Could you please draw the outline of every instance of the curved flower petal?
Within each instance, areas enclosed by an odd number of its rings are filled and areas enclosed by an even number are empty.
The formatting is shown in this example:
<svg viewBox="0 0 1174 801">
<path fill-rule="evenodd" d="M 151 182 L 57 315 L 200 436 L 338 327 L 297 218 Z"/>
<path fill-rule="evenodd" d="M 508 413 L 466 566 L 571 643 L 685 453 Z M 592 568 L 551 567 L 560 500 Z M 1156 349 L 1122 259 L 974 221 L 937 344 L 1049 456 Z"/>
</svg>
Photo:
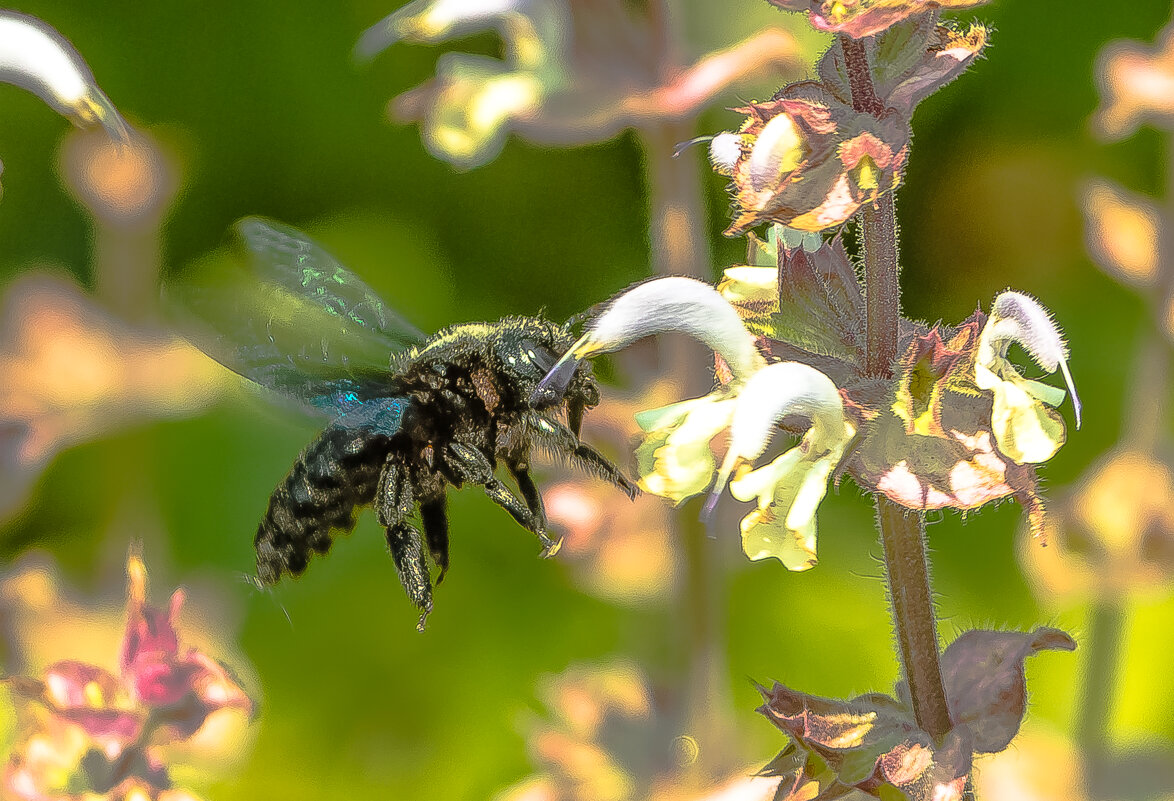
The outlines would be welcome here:
<svg viewBox="0 0 1174 801">
<path fill-rule="evenodd" d="M 497 24 L 502 20 L 522 13 L 522 9 L 529 4 L 526 0 L 417 0 L 402 7 L 366 30 L 356 46 L 356 56 L 369 59 L 399 41 L 426 43 L 436 43 L 455 36 L 474 32 Z"/>
<path fill-rule="evenodd" d="M 712 481 L 716 463 L 710 444 L 711 440 L 729 425 L 736 401 L 722 393 L 713 393 L 704 397 L 641 413 L 637 417 L 637 422 L 646 433 L 645 439 L 636 450 L 640 487 L 650 493 L 671 499 L 677 503 L 704 491 Z"/>
<path fill-rule="evenodd" d="M 736 384 L 744 381 L 766 363 L 756 347 L 754 336 L 747 330 L 736 309 L 711 286 L 698 280 L 680 276 L 671 276 L 642 283 L 616 297 L 592 323 L 587 331 L 551 370 L 531 396 L 532 405 L 542 408 L 560 400 L 580 360 L 621 349 L 645 337 L 672 331 L 685 333 L 713 349 L 729 366 Z"/>
<path fill-rule="evenodd" d="M 731 494 L 740 501 L 757 500 L 758 508 L 742 520 L 743 547 L 749 559 L 778 558 L 791 570 L 805 570 L 815 565 L 816 509 L 826 493 L 828 479 L 841 460 L 847 443 L 855 434 L 855 428 L 845 419 L 842 399 L 834 383 L 826 375 L 807 365 L 786 361 L 765 367 L 750 379 L 738 397 L 731 422 L 731 442 L 719 476 L 705 508 L 711 510 L 731 473 L 736 476 L 730 484 Z M 811 423 L 801 442 L 766 466 L 749 472 L 749 465 L 766 450 L 778 424 L 787 417 L 803 417 Z"/>
<path fill-rule="evenodd" d="M 1016 292 L 1004 292 L 996 298 L 986 324 L 981 333 L 975 358 L 975 382 L 978 388 L 993 391 L 992 428 L 1000 451 L 1019 463 L 1039 463 L 1050 459 L 1063 443 L 1065 438 L 1063 421 L 1051 407 L 1063 402 L 1063 391 L 1024 378 L 1006 358 L 1008 349 L 1013 342 L 1021 345 L 1039 366 L 1050 373 L 1060 370 L 1064 377 L 1073 401 L 1077 429 L 1081 422 L 1081 409 L 1067 364 L 1068 351 L 1060 332 L 1046 309 L 1029 296 Z"/>
<path fill-rule="evenodd" d="M 127 126 L 115 107 L 97 85 L 91 72 L 78 52 L 62 35 L 38 18 L 11 11 L 0 11 L 0 80 L 30 90 L 81 128 L 97 122 L 116 139 L 128 140 Z"/>
</svg>

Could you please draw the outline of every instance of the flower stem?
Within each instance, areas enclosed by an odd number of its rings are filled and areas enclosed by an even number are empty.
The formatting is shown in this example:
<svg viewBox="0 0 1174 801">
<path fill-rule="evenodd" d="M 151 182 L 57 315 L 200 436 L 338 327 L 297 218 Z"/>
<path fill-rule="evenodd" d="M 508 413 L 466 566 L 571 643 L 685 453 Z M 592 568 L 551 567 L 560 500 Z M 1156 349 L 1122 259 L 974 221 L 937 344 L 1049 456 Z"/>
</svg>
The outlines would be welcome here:
<svg viewBox="0 0 1174 801">
<path fill-rule="evenodd" d="M 692 503 L 676 511 L 674 529 L 684 544 L 685 575 L 679 598 L 681 619 L 685 621 L 689 667 L 686 689 L 685 726 L 701 741 L 701 759 L 694 768 L 721 768 L 729 759 L 733 736 L 725 666 L 725 635 L 719 601 L 724 596 L 721 564 L 699 518 L 698 509 Z M 677 144 L 692 137 L 693 120 L 650 127 L 641 131 L 650 204 L 649 234 L 652 265 L 657 275 L 688 275 L 709 278 L 712 260 L 706 230 L 706 217 L 700 168 L 695 157 L 672 158 Z M 707 392 L 710 379 L 698 367 L 712 358 L 704 347 L 681 336 L 660 342 L 660 372 L 674 377 L 684 396 Z"/>
<path fill-rule="evenodd" d="M 1085 651 L 1083 678 L 1074 735 L 1088 761 L 1088 785 L 1095 798 L 1110 790 L 1106 769 L 1109 741 L 1109 726 L 1118 679 L 1121 646 L 1124 637 L 1125 611 L 1122 605 L 1111 600 L 1101 599 L 1094 603 L 1090 612 L 1087 632 L 1081 643 L 1081 649 Z"/>
<path fill-rule="evenodd" d="M 882 496 L 877 497 L 877 519 L 883 545 L 890 603 L 892 608 L 901 660 L 916 719 L 921 728 L 939 741 L 952 728 L 941 673 L 935 617 L 929 580 L 923 521 L 921 514 L 912 513 Z"/>
<path fill-rule="evenodd" d="M 879 495 L 877 499 L 877 523 L 883 545 L 889 594 L 904 676 L 908 685 L 916 719 L 920 727 L 939 741 L 952 727 L 942 678 L 935 616 L 930 585 L 923 518 Z M 891 379 L 897 353 L 899 312 L 898 235 L 893 194 L 887 193 L 862 212 L 862 227 L 866 304 L 867 373 L 873 376 Z M 856 111 L 879 115 L 884 107 L 875 94 L 864 44 L 847 36 L 839 37 Z"/>
<path fill-rule="evenodd" d="M 874 204 L 862 208 L 862 218 L 866 297 L 866 371 L 869 376 L 890 377 L 896 357 L 900 298 L 898 276 L 898 236 L 893 193 L 883 194 Z M 862 41 L 841 35 L 840 40 L 852 94 L 853 107 L 857 111 L 878 116 L 885 109 L 875 93 L 865 49 Z"/>
</svg>

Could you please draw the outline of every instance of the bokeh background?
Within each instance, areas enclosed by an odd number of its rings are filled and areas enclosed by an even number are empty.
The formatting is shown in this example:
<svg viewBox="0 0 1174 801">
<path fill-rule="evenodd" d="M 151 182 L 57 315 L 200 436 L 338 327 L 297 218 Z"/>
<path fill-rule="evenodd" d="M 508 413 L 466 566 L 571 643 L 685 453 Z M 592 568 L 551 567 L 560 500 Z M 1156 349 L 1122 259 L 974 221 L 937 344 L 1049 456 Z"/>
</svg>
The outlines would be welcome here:
<svg viewBox="0 0 1174 801">
<path fill-rule="evenodd" d="M 452 564 L 425 634 L 419 634 L 372 515 L 301 578 L 265 595 L 238 578 L 253 569 L 252 538 L 270 492 L 317 428 L 227 383 L 213 398 L 175 403 L 165 422 L 93 423 L 82 442 L 46 454 L 44 470 L 7 468 L 0 520 L 0 560 L 18 572 L 31 551 L 59 566 L 62 586 L 118 602 L 128 542 L 139 540 L 158 592 L 183 583 L 204 603 L 203 627 L 231 646 L 261 711 L 241 763 L 205 791 L 209 797 L 486 799 L 533 772 L 528 723 L 542 711 L 539 687 L 571 666 L 622 657 L 640 666 L 666 699 L 681 693 L 689 659 L 689 603 L 671 583 L 625 601 L 594 590 L 589 567 L 569 559 L 538 560 L 536 543 L 474 489 L 451 494 Z M 630 134 L 575 149 L 542 149 L 512 139 L 491 164 L 461 172 L 426 153 L 417 127 L 388 121 L 387 100 L 431 76 L 440 49 L 400 44 L 362 69 L 350 57 L 360 32 L 394 9 L 369 0 L 332 3 L 270 2 L 27 2 L 19 10 L 44 18 L 73 40 L 120 111 L 159 141 L 178 193 L 161 220 L 121 227 L 95 218 L 63 183 L 67 124 L 29 93 L 1 86 L 0 294 L 36 274 L 72 279 L 90 292 L 94 329 L 158 320 L 151 262 L 157 228 L 162 281 L 173 279 L 227 244 L 230 224 L 244 215 L 263 214 L 310 231 L 422 329 L 540 310 L 564 319 L 649 274 L 648 203 L 640 146 Z M 1170 17 L 1169 2 L 996 2 L 970 13 L 995 28 L 986 60 L 918 108 L 908 179 L 899 194 L 906 310 L 912 317 L 956 323 L 1007 286 L 1032 293 L 1053 310 L 1071 343 L 1071 365 L 1085 408 L 1084 426 L 1045 468 L 1046 489 L 1062 494 L 1121 434 L 1137 340 L 1148 322 L 1140 297 L 1096 269 L 1085 250 L 1080 188 L 1095 173 L 1159 197 L 1167 190 L 1168 139 L 1150 129 L 1112 146 L 1095 140 L 1088 122 L 1099 101 L 1092 73 L 1099 49 L 1118 37 L 1151 42 Z M 775 679 L 829 697 L 891 688 L 897 674 L 870 504 L 847 480 L 820 510 L 820 565 L 806 574 L 789 573 L 776 562 L 747 563 L 732 532 L 707 544 L 722 577 L 716 602 L 726 685 L 736 711 L 736 751 L 747 763 L 770 758 L 784 741 L 754 710 L 760 699 L 750 681 Z M 944 637 L 973 626 L 1061 626 L 1080 638 L 1090 624 L 1087 604 L 1057 604 L 1034 592 L 1017 557 L 1021 511 L 1008 504 L 966 516 L 934 514 L 929 534 Z M 1161 749 L 1174 740 L 1173 598 L 1158 591 L 1128 606 L 1107 726 L 1115 747 Z M 804 20 L 750 0 L 674 2 L 691 53 L 699 55 L 770 24 L 803 31 Z M 1045 740 L 1071 734 L 1082 665 L 1080 653 L 1037 656 L 1029 666 L 1030 726 Z M 743 257 L 745 243 L 721 238 L 729 209 L 722 176 L 704 172 L 714 276 Z M 738 123 L 726 106 L 767 95 L 797 73 L 775 72 L 723 98 L 700 117 L 695 133 L 718 132 Z M 615 555 L 621 561 L 659 560 L 667 574 L 681 558 L 671 541 Z M 40 650 L 68 658 L 75 639 L 50 626 L 39 631 Z M 32 308 L 34 331 L 53 309 L 26 302 L 5 302 L 1 328 Z M 459 42 L 460 50 L 494 54 L 498 40 L 487 33 Z M 151 359 L 112 333 L 112 358 Z M 617 392 L 634 388 L 622 369 L 605 369 Z M 812 64 L 823 40 L 802 33 L 805 60 Z M 130 252 L 147 276 L 118 272 Z M 126 284 L 151 288 L 129 298 L 118 292 Z"/>
</svg>

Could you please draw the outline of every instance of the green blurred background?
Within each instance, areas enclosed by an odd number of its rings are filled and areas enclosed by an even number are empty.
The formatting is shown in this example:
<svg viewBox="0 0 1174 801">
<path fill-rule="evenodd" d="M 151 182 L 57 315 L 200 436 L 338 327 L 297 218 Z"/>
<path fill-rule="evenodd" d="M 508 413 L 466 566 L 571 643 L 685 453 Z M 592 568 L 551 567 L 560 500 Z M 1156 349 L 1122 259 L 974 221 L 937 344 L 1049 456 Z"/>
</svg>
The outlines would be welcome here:
<svg viewBox="0 0 1174 801">
<path fill-rule="evenodd" d="M 302 578 L 277 590 L 278 604 L 233 578 L 252 569 L 252 537 L 269 495 L 315 427 L 258 403 L 232 402 L 192 419 L 138 427 L 64 452 L 43 475 L 23 513 L 0 527 L 0 552 L 8 562 L 30 549 L 47 550 L 61 563 L 71 584 L 87 591 L 116 582 L 129 538 L 142 536 L 156 591 L 197 579 L 218 582 L 239 618 L 238 642 L 254 666 L 262 703 L 252 755 L 244 769 L 213 787 L 210 797 L 483 799 L 531 771 L 521 722 L 541 677 L 580 662 L 627 654 L 669 688 L 685 673 L 686 630 L 679 601 L 624 608 L 576 589 L 564 564 L 536 559 L 536 544 L 475 490 L 452 493 L 453 565 L 425 634 L 419 635 L 372 516 Z M 369 0 L 335 3 L 263 2 L 149 3 L 28 2 L 20 10 L 46 19 L 75 43 L 107 93 L 133 124 L 147 128 L 179 155 L 184 189 L 165 227 L 164 271 L 171 275 L 226 242 L 226 230 L 241 215 L 262 214 L 308 229 L 426 331 L 451 322 L 546 310 L 555 318 L 567 317 L 648 274 L 647 205 L 639 147 L 631 136 L 573 150 L 543 150 L 514 141 L 488 166 L 461 174 L 425 153 L 417 128 L 387 122 L 386 100 L 430 76 L 439 49 L 400 45 L 361 70 L 349 58 L 358 33 L 393 9 Z M 956 322 L 1008 286 L 1035 294 L 1054 312 L 1072 344 L 1072 369 L 1085 405 L 1085 426 L 1044 470 L 1047 488 L 1067 485 L 1119 436 L 1125 382 L 1144 312 L 1139 298 L 1098 271 L 1085 255 L 1077 188 L 1093 172 L 1154 195 L 1164 192 L 1165 142 L 1152 130 L 1110 147 L 1092 140 L 1087 120 L 1098 102 L 1092 78 L 1096 52 L 1115 37 L 1152 41 L 1171 13 L 1168 2 L 997 1 L 971 14 L 995 27 L 986 60 L 919 108 L 906 186 L 899 191 L 906 310 L 915 318 Z M 790 575 L 776 562 L 746 563 L 734 535 L 709 543 L 729 578 L 720 613 L 728 622 L 728 677 L 747 759 L 769 758 L 783 739 L 753 711 L 759 700 L 747 677 L 834 696 L 890 688 L 897 674 L 869 503 L 848 482 L 820 510 L 820 566 Z M 66 124 L 30 94 L 0 86 L 0 156 L 4 163 L 0 226 L 0 284 L 46 265 L 90 281 L 91 221 L 63 189 L 53 166 Z M 1014 556 L 1020 509 L 1010 503 L 967 516 L 933 515 L 929 532 L 945 637 L 972 626 L 1060 625 L 1081 636 L 1085 610 L 1055 611 L 1037 603 Z M 1174 678 L 1167 642 L 1174 623 L 1174 601 L 1168 598 L 1133 608 L 1112 733 L 1123 742 L 1174 739 Z M 697 54 L 768 24 L 802 25 L 802 20 L 749 0 L 693 0 L 679 5 Z M 1079 658 L 1048 654 L 1030 664 L 1031 717 L 1063 730 L 1071 721 Z M 722 176 L 705 173 L 717 270 L 740 259 L 744 244 L 720 238 L 729 210 Z M 136 531 L 127 504 L 151 507 L 164 532 Z M 697 133 L 729 129 L 738 117 L 717 107 L 702 116 Z M 495 39 L 479 35 L 458 47 L 494 53 Z M 766 77 L 748 96 L 764 96 L 791 76 Z"/>
</svg>

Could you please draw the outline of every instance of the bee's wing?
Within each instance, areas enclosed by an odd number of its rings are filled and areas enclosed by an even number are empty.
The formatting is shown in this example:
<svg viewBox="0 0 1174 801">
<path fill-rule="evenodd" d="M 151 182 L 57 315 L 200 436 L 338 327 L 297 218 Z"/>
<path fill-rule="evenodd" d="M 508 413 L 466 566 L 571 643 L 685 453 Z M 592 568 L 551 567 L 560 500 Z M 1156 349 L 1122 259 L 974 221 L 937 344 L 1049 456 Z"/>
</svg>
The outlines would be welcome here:
<svg viewBox="0 0 1174 801">
<path fill-rule="evenodd" d="M 344 268 L 335 258 L 298 230 L 260 218 L 246 218 L 235 225 L 250 253 L 249 270 L 229 269 L 197 283 L 182 284 L 171 290 L 190 336 L 204 351 L 233 371 L 298 403 L 302 407 L 346 423 L 384 425 L 393 421 L 397 390 L 388 364 L 392 356 L 425 339 L 417 329 L 389 308 L 361 279 Z M 390 418 L 372 410 L 387 405 Z"/>
<path fill-rule="evenodd" d="M 423 333 L 384 303 L 380 297 L 357 276 L 345 268 L 329 253 L 303 233 L 289 226 L 257 217 L 249 217 L 238 221 L 234 227 L 251 252 L 254 272 L 261 281 L 277 285 L 321 308 L 344 324 L 365 330 L 382 337 L 393 352 L 424 341 Z"/>
</svg>

